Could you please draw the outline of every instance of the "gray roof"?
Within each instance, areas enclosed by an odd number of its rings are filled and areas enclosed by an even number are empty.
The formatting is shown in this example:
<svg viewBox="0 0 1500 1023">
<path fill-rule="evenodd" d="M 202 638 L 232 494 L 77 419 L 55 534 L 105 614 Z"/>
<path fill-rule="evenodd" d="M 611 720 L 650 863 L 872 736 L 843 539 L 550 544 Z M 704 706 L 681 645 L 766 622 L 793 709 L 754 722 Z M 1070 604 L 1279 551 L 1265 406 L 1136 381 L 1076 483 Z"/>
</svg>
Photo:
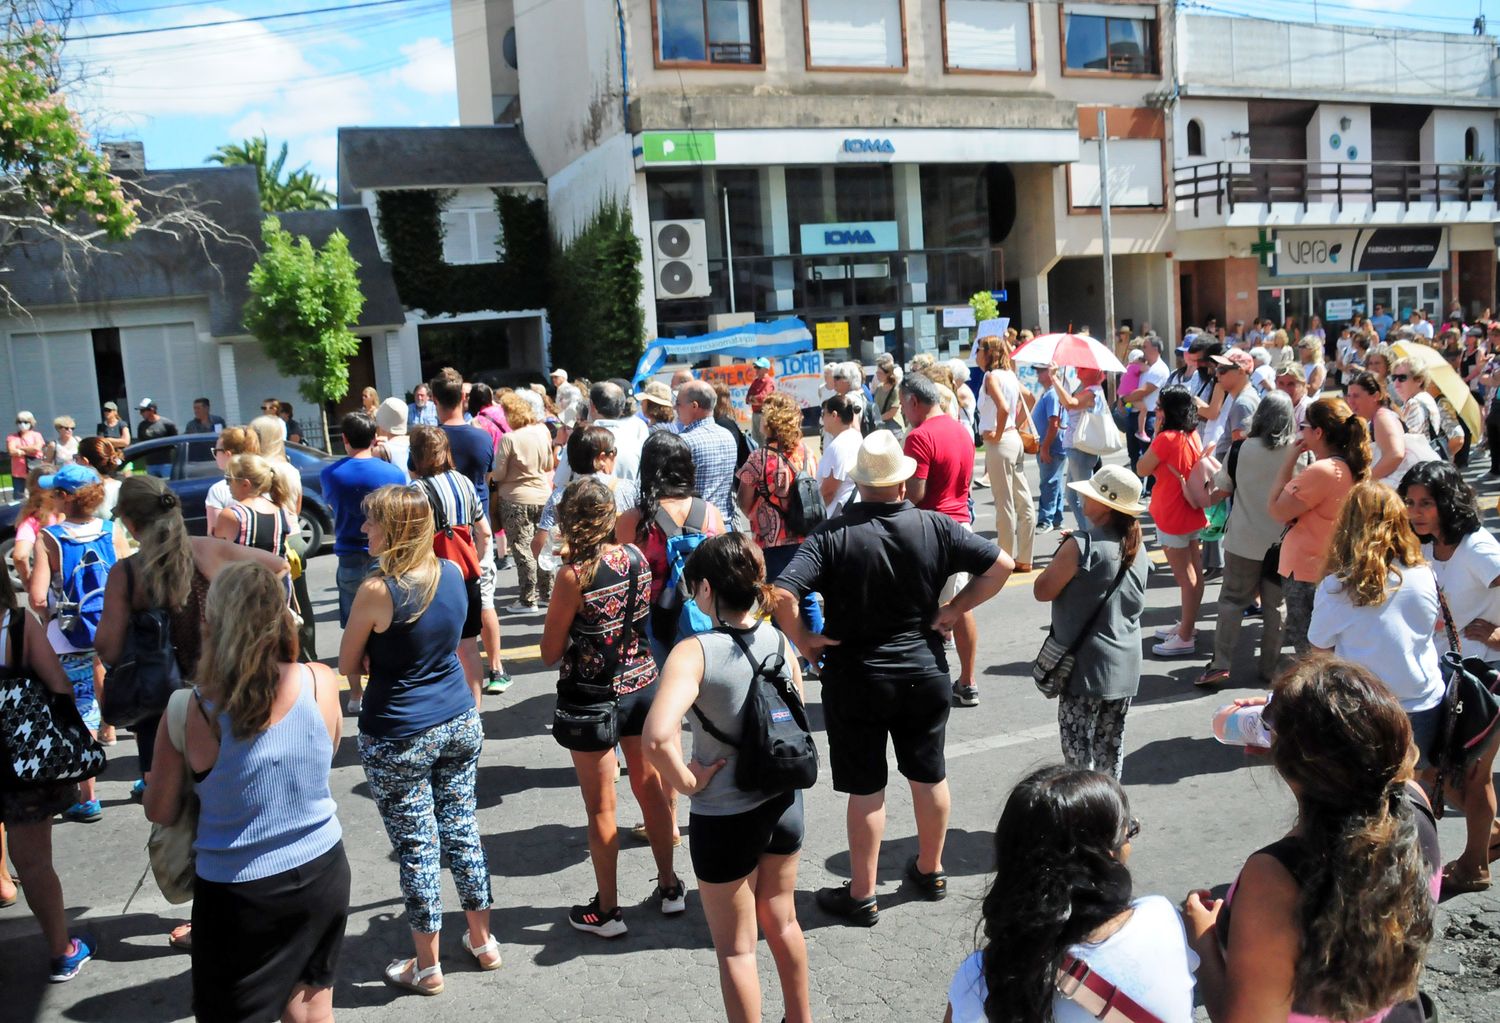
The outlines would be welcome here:
<svg viewBox="0 0 1500 1023">
<path fill-rule="evenodd" d="M 209 301 L 211 334 L 220 337 L 243 336 L 243 307 L 248 298 L 247 277 L 259 254 L 261 213 L 255 169 L 241 166 L 148 171 L 139 179 L 154 192 L 171 192 L 213 218 L 235 240 L 198 242 L 151 232 L 138 233 L 130 241 L 107 245 L 109 251 L 80 264 L 71 278 L 59 272 L 57 247 L 50 243 L 14 246 L 4 254 L 5 284 L 24 307 L 34 310 L 140 300 L 203 297 Z M 367 301 L 358 327 L 399 325 L 405 320 L 388 266 L 381 259 L 366 211 L 351 209 L 282 214 L 282 225 L 321 244 L 336 227 L 350 238 L 351 253 L 361 263 L 360 280 Z"/>
<path fill-rule="evenodd" d="M 475 127 L 381 128 L 345 127 L 338 130 L 338 192 L 340 205 L 358 204 L 358 191 L 393 188 L 433 188 L 471 185 L 492 186 L 540 184 L 546 182 L 520 130 L 512 126 L 479 126 Z"/>
</svg>

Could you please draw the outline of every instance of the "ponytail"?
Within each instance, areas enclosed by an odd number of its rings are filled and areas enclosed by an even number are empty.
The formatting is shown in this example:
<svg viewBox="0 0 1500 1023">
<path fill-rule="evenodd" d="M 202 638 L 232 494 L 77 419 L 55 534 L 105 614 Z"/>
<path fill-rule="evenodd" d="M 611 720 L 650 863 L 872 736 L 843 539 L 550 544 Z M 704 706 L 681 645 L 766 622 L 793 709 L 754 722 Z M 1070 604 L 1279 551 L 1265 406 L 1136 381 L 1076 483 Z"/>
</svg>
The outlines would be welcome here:
<svg viewBox="0 0 1500 1023">
<path fill-rule="evenodd" d="M 123 519 L 133 530 L 140 547 L 135 559 L 148 606 L 175 610 L 187 606 L 196 567 L 189 534 L 182 515 L 178 495 L 156 476 L 131 476 L 122 482 L 115 509 L 116 518 Z"/>
<path fill-rule="evenodd" d="M 1309 407 L 1306 416 L 1307 425 L 1322 430 L 1331 452 L 1346 462 L 1357 483 L 1367 478 L 1372 461 L 1369 430 L 1364 420 L 1354 414 L 1343 398 L 1330 396 L 1318 400 Z"/>
<path fill-rule="evenodd" d="M 270 500 L 279 508 L 290 508 L 293 501 L 293 495 L 284 475 L 273 468 L 271 482 L 268 495 Z"/>
</svg>

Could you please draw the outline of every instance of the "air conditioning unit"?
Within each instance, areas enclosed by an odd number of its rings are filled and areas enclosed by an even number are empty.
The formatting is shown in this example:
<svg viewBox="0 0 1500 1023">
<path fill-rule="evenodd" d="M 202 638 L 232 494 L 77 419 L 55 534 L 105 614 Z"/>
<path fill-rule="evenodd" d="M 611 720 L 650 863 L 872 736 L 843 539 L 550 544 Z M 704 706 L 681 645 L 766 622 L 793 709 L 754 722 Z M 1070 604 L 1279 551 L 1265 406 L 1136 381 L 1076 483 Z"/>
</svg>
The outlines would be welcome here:
<svg viewBox="0 0 1500 1023">
<path fill-rule="evenodd" d="M 708 274 L 706 229 L 704 219 L 653 221 L 651 227 L 656 283 L 655 291 L 658 301 L 698 298 L 711 295 L 712 290 Z"/>
</svg>

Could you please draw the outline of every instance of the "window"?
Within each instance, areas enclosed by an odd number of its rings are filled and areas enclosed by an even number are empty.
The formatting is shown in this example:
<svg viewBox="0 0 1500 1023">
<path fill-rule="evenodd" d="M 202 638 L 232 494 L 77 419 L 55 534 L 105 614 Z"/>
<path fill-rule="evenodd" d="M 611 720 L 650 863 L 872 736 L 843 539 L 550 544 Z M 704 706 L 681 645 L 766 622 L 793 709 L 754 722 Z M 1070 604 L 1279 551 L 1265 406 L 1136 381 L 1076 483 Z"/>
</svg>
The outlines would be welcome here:
<svg viewBox="0 0 1500 1023">
<path fill-rule="evenodd" d="M 951 71 L 971 71 L 1029 73 L 1034 70 L 1031 4 L 1020 0 L 944 0 L 944 31 L 946 68 Z"/>
<path fill-rule="evenodd" d="M 904 0 L 804 0 L 807 62 L 808 69 L 899 70 L 906 68 L 906 47 L 904 23 Z"/>
<path fill-rule="evenodd" d="M 1477 128 L 1470 127 L 1465 131 L 1464 152 L 1464 157 L 1465 161 L 1475 161 L 1479 159 L 1479 141 Z"/>
<path fill-rule="evenodd" d="M 1157 74 L 1155 7 L 1148 4 L 1071 4 L 1064 13 L 1064 71 L 1152 75 Z"/>
<path fill-rule="evenodd" d="M 654 7 L 658 46 L 658 58 L 661 63 L 686 63 L 719 65 L 760 66 L 762 62 L 759 0 L 655 0 Z"/>
<path fill-rule="evenodd" d="M 500 236 L 500 221 L 493 206 L 482 208 L 460 208 L 443 210 L 439 217 L 444 231 L 443 247 L 445 264 L 456 265 L 497 262 L 503 254 L 503 242 Z"/>
<path fill-rule="evenodd" d="M 1205 155 L 1204 151 L 1203 128 L 1201 121 L 1194 119 L 1190 119 L 1187 125 L 1186 137 L 1187 141 L 1187 154 L 1191 157 L 1201 157 Z"/>
</svg>

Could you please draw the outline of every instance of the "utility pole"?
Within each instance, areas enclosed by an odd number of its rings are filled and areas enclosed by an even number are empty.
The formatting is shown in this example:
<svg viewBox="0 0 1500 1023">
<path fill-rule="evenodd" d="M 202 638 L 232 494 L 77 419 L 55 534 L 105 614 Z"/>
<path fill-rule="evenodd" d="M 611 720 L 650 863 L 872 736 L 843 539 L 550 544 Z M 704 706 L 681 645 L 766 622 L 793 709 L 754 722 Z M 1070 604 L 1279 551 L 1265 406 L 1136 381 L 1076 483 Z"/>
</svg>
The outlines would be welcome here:
<svg viewBox="0 0 1500 1023">
<path fill-rule="evenodd" d="M 1103 255 L 1103 282 L 1105 309 L 1105 333 L 1103 337 L 1112 349 L 1115 345 L 1115 313 L 1111 226 L 1111 205 L 1108 167 L 1106 111 L 1100 107 L 1097 120 L 1098 158 L 1101 198 L 1101 224 Z"/>
</svg>

